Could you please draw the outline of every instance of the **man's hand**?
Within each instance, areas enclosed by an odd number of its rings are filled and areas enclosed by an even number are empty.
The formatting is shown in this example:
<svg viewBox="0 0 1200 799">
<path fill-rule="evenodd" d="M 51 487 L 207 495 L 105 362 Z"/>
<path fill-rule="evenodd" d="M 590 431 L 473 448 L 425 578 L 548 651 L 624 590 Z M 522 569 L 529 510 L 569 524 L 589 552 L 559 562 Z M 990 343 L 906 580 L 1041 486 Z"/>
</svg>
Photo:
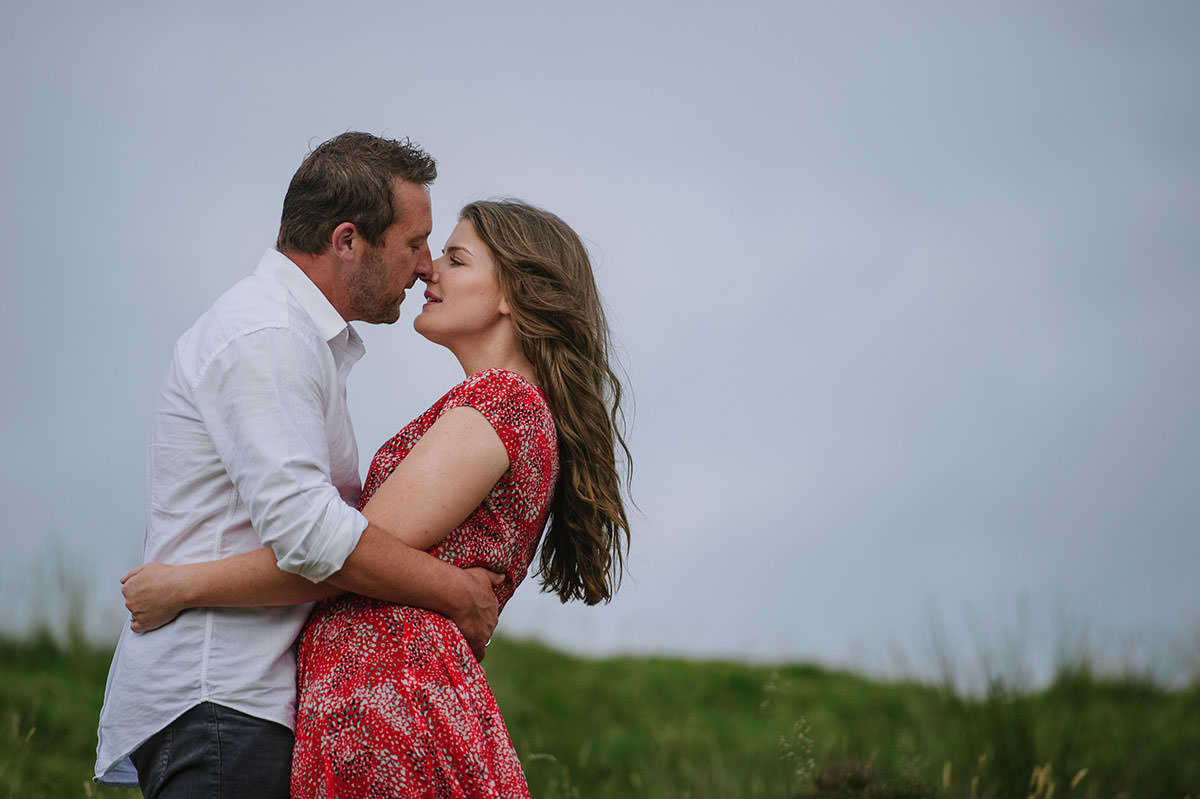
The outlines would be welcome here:
<svg viewBox="0 0 1200 799">
<path fill-rule="evenodd" d="M 462 571 L 464 598 L 458 610 L 450 616 L 463 634 L 477 660 L 483 661 L 485 650 L 498 621 L 498 604 L 493 588 L 505 579 L 504 575 L 481 568 L 471 568 Z"/>
<path fill-rule="evenodd" d="M 183 610 L 189 607 L 182 595 L 182 581 L 174 578 L 177 567 L 151 562 L 138 567 L 121 578 L 122 588 L 126 606 L 131 614 L 131 627 L 134 632 L 142 633 L 150 631 L 169 623 Z"/>
</svg>

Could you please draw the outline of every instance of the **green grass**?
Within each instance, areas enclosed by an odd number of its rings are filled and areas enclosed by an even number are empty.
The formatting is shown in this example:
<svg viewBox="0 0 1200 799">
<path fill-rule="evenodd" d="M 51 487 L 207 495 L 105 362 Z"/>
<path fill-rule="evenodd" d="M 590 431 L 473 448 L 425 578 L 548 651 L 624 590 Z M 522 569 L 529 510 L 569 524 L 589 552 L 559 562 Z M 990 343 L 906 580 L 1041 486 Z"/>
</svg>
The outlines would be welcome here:
<svg viewBox="0 0 1200 799">
<path fill-rule="evenodd" d="M 1200 797 L 1200 683 L 1172 690 L 1135 676 L 1103 677 L 1082 666 L 1063 668 L 1051 686 L 1035 693 L 1014 692 L 997 683 L 985 698 L 965 698 L 931 685 L 871 680 L 854 674 L 799 665 L 778 668 L 657 658 L 578 659 L 536 644 L 496 638 L 489 650 L 487 669 L 535 797 L 877 797 L 1086 798 Z M 24 640 L 0 639 L 0 797 L 135 797 L 137 792 L 90 785 L 96 722 L 111 652 L 71 635 L 65 644 L 43 635 Z"/>
<path fill-rule="evenodd" d="M 111 651 L 87 645 L 78 634 L 70 634 L 65 644 L 44 633 L 22 641 L 0 638 L 0 797 L 138 797 L 138 792 L 93 786 L 90 781 L 96 743 L 96 727 Z"/>
</svg>

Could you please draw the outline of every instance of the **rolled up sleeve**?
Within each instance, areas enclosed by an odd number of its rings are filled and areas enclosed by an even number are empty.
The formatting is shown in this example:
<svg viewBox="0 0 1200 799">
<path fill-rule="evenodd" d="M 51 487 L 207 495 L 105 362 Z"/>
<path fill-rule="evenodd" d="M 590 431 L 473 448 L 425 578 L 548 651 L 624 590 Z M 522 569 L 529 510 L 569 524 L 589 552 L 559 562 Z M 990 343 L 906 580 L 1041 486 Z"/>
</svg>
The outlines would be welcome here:
<svg viewBox="0 0 1200 799">
<path fill-rule="evenodd" d="M 331 476 L 328 423 L 329 391 L 340 389 L 330 353 L 320 350 L 325 344 L 301 338 L 285 327 L 268 327 L 232 338 L 202 369 L 193 396 L 218 454 L 243 503 L 261 543 L 275 551 L 278 567 L 318 583 L 338 571 L 356 545 L 367 523 L 362 514 L 345 503 Z"/>
</svg>

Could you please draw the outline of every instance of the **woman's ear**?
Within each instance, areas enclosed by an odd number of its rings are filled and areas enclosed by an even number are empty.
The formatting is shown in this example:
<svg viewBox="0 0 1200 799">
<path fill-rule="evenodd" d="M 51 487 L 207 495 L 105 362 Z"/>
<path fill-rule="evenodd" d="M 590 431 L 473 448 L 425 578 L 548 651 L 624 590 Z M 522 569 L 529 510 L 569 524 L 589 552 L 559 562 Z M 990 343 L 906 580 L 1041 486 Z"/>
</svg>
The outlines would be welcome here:
<svg viewBox="0 0 1200 799">
<path fill-rule="evenodd" d="M 499 313 L 504 316 L 511 316 L 511 310 L 506 298 L 502 295 L 500 300 L 499 307 Z"/>
</svg>

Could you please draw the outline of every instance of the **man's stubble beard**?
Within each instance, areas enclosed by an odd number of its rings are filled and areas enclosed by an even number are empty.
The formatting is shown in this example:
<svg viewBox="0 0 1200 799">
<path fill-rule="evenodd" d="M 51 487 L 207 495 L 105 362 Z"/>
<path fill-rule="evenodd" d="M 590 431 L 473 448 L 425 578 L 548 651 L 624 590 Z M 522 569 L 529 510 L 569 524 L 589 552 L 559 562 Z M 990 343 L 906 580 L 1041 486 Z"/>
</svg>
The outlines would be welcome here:
<svg viewBox="0 0 1200 799">
<path fill-rule="evenodd" d="M 399 319 L 399 306 L 404 294 L 397 297 L 388 293 L 389 273 L 383 263 L 382 257 L 376 250 L 367 250 L 358 269 L 347 276 L 347 292 L 352 313 L 354 318 L 372 324 L 391 324 Z"/>
</svg>

